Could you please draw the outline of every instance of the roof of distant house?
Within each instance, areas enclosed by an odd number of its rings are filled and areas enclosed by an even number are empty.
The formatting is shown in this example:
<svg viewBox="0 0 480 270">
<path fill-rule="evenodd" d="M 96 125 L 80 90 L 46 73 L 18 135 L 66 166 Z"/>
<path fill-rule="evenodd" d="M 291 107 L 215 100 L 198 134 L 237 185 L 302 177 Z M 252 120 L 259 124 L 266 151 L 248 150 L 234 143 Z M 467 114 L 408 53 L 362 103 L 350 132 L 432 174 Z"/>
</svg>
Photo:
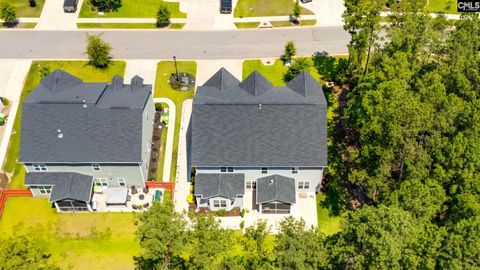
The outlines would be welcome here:
<svg viewBox="0 0 480 270">
<path fill-rule="evenodd" d="M 226 70 L 222 68 L 202 86 L 197 89 L 194 99 L 192 118 L 192 166 L 199 167 L 236 166 L 255 167 L 291 166 L 310 167 L 321 167 L 327 165 L 327 121 L 326 117 L 327 103 L 321 87 L 317 81 L 307 72 L 302 72 L 284 87 L 275 87 L 258 72 L 254 72 L 242 82 L 238 80 Z"/>
<path fill-rule="evenodd" d="M 279 175 L 272 175 L 270 176 L 264 177 L 257 179 L 257 185 L 256 183 L 257 191 L 257 202 L 258 204 L 270 202 L 280 202 L 294 204 L 296 200 L 295 185 L 295 179 Z"/>
<path fill-rule="evenodd" d="M 220 196 L 226 198 L 234 198 L 238 195 L 244 194 L 245 190 L 245 178 L 244 174 L 224 174 L 204 174 L 200 173 L 195 176 L 195 195 L 202 195 L 203 198 L 208 198 Z"/>
<path fill-rule="evenodd" d="M 123 83 L 123 78 L 115 76 L 111 84 L 103 83 L 86 83 L 76 77 L 61 70 L 57 70 L 43 79 L 39 86 L 29 94 L 23 103 L 22 114 L 20 161 L 24 163 L 117 163 L 140 163 L 142 154 L 142 115 L 144 107 L 151 96 L 152 85 L 145 85 L 140 77 L 134 77 L 129 85 Z"/>
<path fill-rule="evenodd" d="M 93 182 L 92 176 L 85 175 L 77 173 L 46 172 L 33 172 L 31 173 L 27 173 L 25 179 L 25 184 L 29 186 L 42 185 L 42 186 L 49 185 L 53 185 L 49 200 L 53 202 L 70 199 L 71 200 L 86 202 L 90 202 L 92 194 Z"/>
</svg>

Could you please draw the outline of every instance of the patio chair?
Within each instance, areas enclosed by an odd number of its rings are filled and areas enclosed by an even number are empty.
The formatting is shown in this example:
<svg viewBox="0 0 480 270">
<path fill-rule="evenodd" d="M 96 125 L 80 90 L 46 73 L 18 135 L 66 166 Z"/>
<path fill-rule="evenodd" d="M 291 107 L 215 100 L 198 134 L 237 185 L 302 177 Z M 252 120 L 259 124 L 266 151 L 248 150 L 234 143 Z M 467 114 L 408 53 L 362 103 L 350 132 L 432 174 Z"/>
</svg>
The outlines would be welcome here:
<svg viewBox="0 0 480 270">
<path fill-rule="evenodd" d="M 132 209 L 137 210 L 138 210 L 138 206 L 134 204 L 132 204 Z"/>
<path fill-rule="evenodd" d="M 149 190 L 149 187 L 147 186 L 146 185 L 143 189 L 143 193 L 148 194 Z"/>
<path fill-rule="evenodd" d="M 131 186 L 131 193 L 132 195 L 137 194 L 137 190 L 135 186 Z"/>
<path fill-rule="evenodd" d="M 150 203 L 146 202 L 148 203 L 143 204 L 143 208 L 148 208 L 150 205 Z"/>
</svg>

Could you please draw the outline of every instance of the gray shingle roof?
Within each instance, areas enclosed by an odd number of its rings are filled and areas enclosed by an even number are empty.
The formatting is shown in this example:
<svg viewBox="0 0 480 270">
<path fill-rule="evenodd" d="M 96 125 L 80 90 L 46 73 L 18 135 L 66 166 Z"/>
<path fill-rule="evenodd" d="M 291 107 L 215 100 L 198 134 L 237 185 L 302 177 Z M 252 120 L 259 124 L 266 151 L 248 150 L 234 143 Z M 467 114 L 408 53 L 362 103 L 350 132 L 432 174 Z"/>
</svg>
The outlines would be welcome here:
<svg viewBox="0 0 480 270">
<path fill-rule="evenodd" d="M 257 202 L 258 204 L 275 201 L 294 204 L 296 202 L 295 183 L 295 179 L 279 175 L 272 175 L 270 176 L 264 177 L 257 179 Z"/>
<path fill-rule="evenodd" d="M 243 195 L 245 192 L 245 178 L 244 174 L 202 174 L 200 173 L 195 176 L 195 195 L 202 195 L 203 198 L 209 198 L 219 196 L 227 198 L 234 198 L 238 195 Z"/>
<path fill-rule="evenodd" d="M 224 68 L 223 67 L 218 71 L 206 82 L 205 81 L 204 87 L 214 87 L 220 90 L 222 90 L 231 87 L 238 86 L 240 82 L 237 78 L 236 78 Z"/>
<path fill-rule="evenodd" d="M 50 196 L 49 201 L 53 202 L 68 199 L 86 202 L 90 202 L 92 194 L 92 190 L 93 180 L 92 176 L 85 175 L 77 173 L 46 172 L 34 172 L 32 173 L 27 173 L 25 179 L 25 184 L 29 186 L 42 185 L 52 185 L 53 187 Z"/>
<path fill-rule="evenodd" d="M 272 87 L 266 90 L 253 90 L 249 92 L 239 86 L 233 86 L 220 90 L 214 87 L 199 87 L 195 93 L 192 117 L 192 165 L 196 167 L 238 166 L 257 167 L 281 166 L 318 167 L 327 165 L 327 125 L 326 114 L 327 104 L 321 86 L 306 72 L 297 76 L 287 87 Z M 261 83 L 260 73 L 254 73 L 254 79 L 262 86 L 256 88 L 265 89 L 266 83 Z M 256 83 L 243 83 L 243 87 Z M 255 96 L 249 93 L 257 93 Z"/>
<path fill-rule="evenodd" d="M 124 85 L 121 77 L 115 77 L 111 85 L 104 84 L 78 83 L 78 79 L 62 71 L 56 71 L 43 80 L 41 84 L 23 102 L 20 153 L 20 161 L 24 163 L 138 163 L 142 162 L 142 132 L 143 110 L 151 95 L 151 85 L 143 85 L 141 78 L 133 78 L 134 86 L 130 85 Z M 55 80 L 59 85 L 54 84 Z"/>
</svg>

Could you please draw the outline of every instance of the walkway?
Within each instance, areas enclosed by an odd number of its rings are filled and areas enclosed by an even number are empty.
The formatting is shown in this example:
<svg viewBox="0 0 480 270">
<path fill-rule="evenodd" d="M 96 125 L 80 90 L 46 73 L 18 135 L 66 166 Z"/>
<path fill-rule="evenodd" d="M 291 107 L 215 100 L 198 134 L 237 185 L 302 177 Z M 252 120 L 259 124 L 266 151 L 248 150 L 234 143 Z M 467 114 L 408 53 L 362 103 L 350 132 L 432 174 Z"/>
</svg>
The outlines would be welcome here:
<svg viewBox="0 0 480 270">
<path fill-rule="evenodd" d="M 21 93 L 23 89 L 24 83 L 32 62 L 31 60 L 0 60 L 0 82 L 6 82 L 1 84 L 0 86 L 1 95 L 8 98 L 10 100 L 11 108 L 10 112 L 8 116 L 4 133 L 1 139 L 0 150 L 0 164 L 3 170 L 3 164 L 6 157 L 9 142 L 20 100 Z"/>
<path fill-rule="evenodd" d="M 63 0 L 46 0 L 38 23 L 35 28 L 37 30 L 76 30 L 77 28 L 76 22 L 83 2 L 83 0 L 79 0 L 78 4 L 78 8 L 76 13 L 65 13 L 63 9 Z"/>
<path fill-rule="evenodd" d="M 190 187 L 191 183 L 189 182 L 190 178 L 189 162 L 187 154 L 187 133 L 190 122 L 193 100 L 189 99 L 183 102 L 182 109 L 179 138 L 178 152 L 177 165 L 177 172 L 175 184 L 175 198 L 174 202 L 176 211 L 180 212 L 184 211 L 188 211 L 188 206 L 187 197 L 190 193 Z"/>
</svg>

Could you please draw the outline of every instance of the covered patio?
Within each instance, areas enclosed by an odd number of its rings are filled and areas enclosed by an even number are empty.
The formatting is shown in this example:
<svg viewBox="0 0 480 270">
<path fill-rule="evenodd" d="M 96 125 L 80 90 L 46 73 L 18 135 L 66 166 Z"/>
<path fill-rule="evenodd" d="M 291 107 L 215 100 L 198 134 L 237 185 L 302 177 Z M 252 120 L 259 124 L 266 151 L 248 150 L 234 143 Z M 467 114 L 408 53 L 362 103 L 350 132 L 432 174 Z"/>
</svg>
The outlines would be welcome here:
<svg viewBox="0 0 480 270">
<path fill-rule="evenodd" d="M 134 187 L 126 188 L 128 187 L 109 187 L 99 192 L 95 192 L 92 199 L 92 210 L 98 212 L 141 212 L 150 208 L 154 201 L 160 201 L 163 196 L 163 189 L 153 189 Z"/>
<path fill-rule="evenodd" d="M 273 175 L 257 179 L 256 202 L 259 206 L 258 209 L 260 214 L 290 214 L 291 206 L 296 203 L 295 183 L 295 179 L 279 175 Z"/>
</svg>

